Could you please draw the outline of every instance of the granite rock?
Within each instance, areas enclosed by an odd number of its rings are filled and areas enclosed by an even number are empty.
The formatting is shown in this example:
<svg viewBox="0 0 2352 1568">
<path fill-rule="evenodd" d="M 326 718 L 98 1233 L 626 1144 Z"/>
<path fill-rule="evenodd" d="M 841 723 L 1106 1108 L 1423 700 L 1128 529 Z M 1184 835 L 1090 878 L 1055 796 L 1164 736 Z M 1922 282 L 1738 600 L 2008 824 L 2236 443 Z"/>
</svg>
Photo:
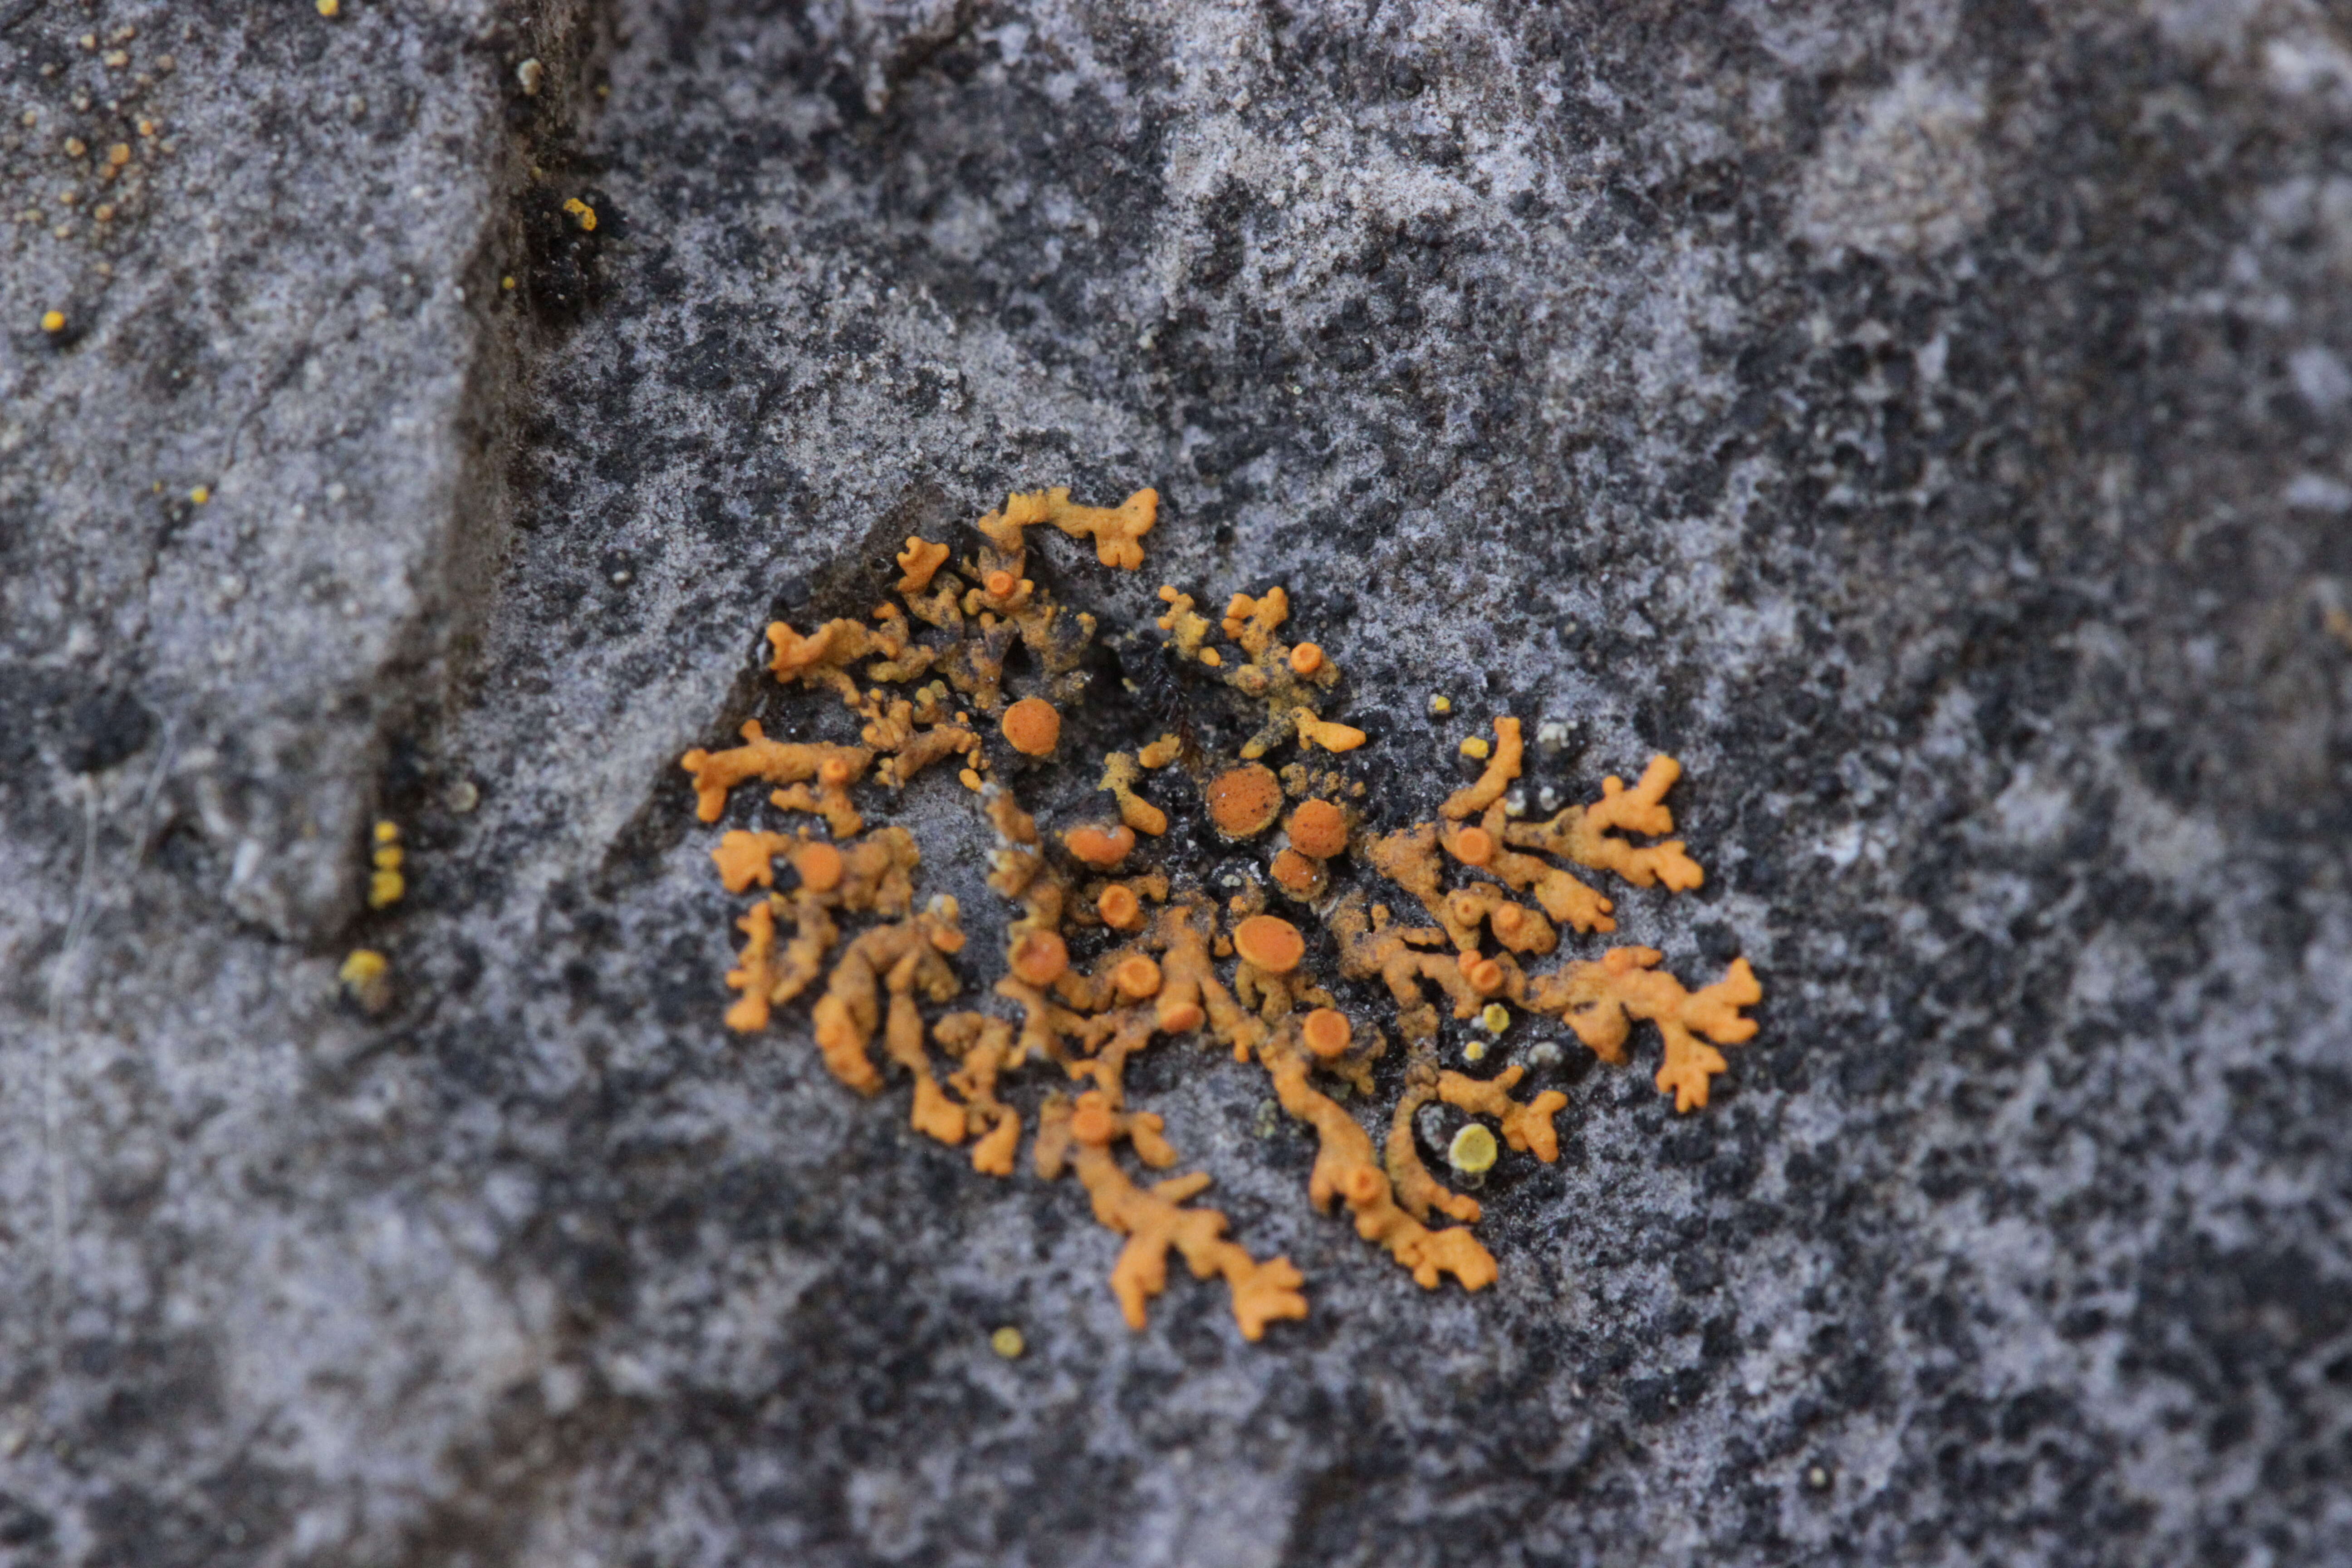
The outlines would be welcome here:
<svg viewBox="0 0 2352 1568">
<path fill-rule="evenodd" d="M 2352 1324 L 2345 1157 L 2352 998 L 2351 550 L 2352 41 L 2319 9 L 2215 5 L 734 5 L 675 2 L 587 13 L 371 7 L 122 15 L 178 51 L 147 208 L 108 252 L 20 222 L 1 282 L 9 398 L 0 448 L 0 765 L 6 1294 L 0 1550 L 26 1562 L 1372 1563 L 2333 1561 L 2352 1549 Z M 1302 1199 L 1309 1142 L 1265 1110 L 1257 1069 L 1163 1047 L 1132 1078 L 1253 1247 L 1300 1264 L 1313 1313 L 1244 1344 L 1215 1289 L 1180 1280 L 1131 1333 L 1102 1283 L 1115 1247 L 1071 1184 L 992 1183 L 824 1077 L 794 1019 L 748 1043 L 718 1027 L 732 931 L 676 757 L 749 716 L 815 723 L 750 667 L 764 621 L 856 603 L 893 543 L 1040 483 L 1163 494 L 1145 574 L 1118 578 L 1057 540 L 1040 570 L 1104 617 L 1120 670 L 1150 667 L 1152 588 L 1290 589 L 1383 770 L 1376 811 L 1412 821 L 1459 782 L 1456 742 L 1495 711 L 1561 725 L 1528 782 L 1572 798 L 1667 750 L 1704 890 L 1621 898 L 1623 931 L 1692 974 L 1744 952 L 1765 979 L 1761 1032 L 1696 1116 L 1573 1050 L 1538 1076 L 1571 1094 L 1560 1164 L 1507 1160 L 1485 1192 L 1497 1286 L 1428 1293 Z M 100 80 L 111 11 L 6 7 L 12 185 L 50 157 L 14 118 Z M 962 791 L 939 776 L 893 811 L 924 838 L 925 884 L 992 909 Z M 409 896 L 362 912 L 362 828 L 380 811 L 404 825 Z M 365 1014 L 333 981 L 353 942 L 391 956 L 392 1005 Z M 1048 813 L 1074 809 L 1094 781 L 1056 763 L 1023 784 Z M 1073 731 L 1082 752 L 1152 717 L 1110 705 Z"/>
</svg>

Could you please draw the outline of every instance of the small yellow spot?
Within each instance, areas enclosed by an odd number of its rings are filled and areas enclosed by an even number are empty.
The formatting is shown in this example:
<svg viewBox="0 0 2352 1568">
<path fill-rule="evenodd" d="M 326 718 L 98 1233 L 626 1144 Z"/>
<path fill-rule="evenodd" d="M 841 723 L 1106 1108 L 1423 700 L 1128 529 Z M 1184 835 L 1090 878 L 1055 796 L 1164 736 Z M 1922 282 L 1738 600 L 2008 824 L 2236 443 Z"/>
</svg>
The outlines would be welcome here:
<svg viewBox="0 0 2352 1568">
<path fill-rule="evenodd" d="M 317 0 L 316 8 L 321 17 L 333 18 L 340 14 L 340 0 Z"/>
<path fill-rule="evenodd" d="M 137 132 L 142 138 L 152 138 L 156 135 L 158 128 L 156 122 L 151 119 L 142 119 L 137 123 Z"/>
<path fill-rule="evenodd" d="M 397 841 L 400 837 L 399 828 L 395 823 L 388 819 L 382 819 L 375 823 L 373 828 L 373 837 L 379 844 L 388 844 Z"/>
<path fill-rule="evenodd" d="M 354 950 L 347 956 L 339 972 L 339 978 L 344 984 L 356 987 L 364 985 L 382 978 L 389 969 L 388 960 L 379 952 L 363 948 Z"/>
<path fill-rule="evenodd" d="M 1483 1062 L 1488 1053 L 1487 1044 L 1483 1040 L 1472 1039 L 1465 1044 L 1463 1053 L 1465 1060 L 1474 1065 Z"/>
<path fill-rule="evenodd" d="M 1464 739 L 1459 744 L 1458 751 L 1461 755 L 1483 761 L 1490 755 L 1491 745 L 1484 737 L 1471 736 Z"/>
<path fill-rule="evenodd" d="M 501 279 L 501 289 L 507 290 L 513 290 L 517 285 L 515 278 L 511 275 L 504 275 Z"/>
<path fill-rule="evenodd" d="M 583 232 L 593 232 L 597 226 L 597 216 L 594 209 L 580 198 L 574 197 L 564 202 L 562 210 L 573 216 Z"/>
<path fill-rule="evenodd" d="M 1499 1002 L 1489 1002 L 1480 1015 L 1481 1025 L 1490 1033 L 1499 1035 L 1507 1030 L 1511 1021 L 1511 1015 L 1507 1006 Z"/>
<path fill-rule="evenodd" d="M 1429 700 L 1429 710 L 1432 714 L 1441 716 L 1450 713 L 1452 706 L 1449 697 L 1440 694 L 1433 694 Z"/>
<path fill-rule="evenodd" d="M 61 310 L 50 310 L 43 314 L 40 320 L 41 328 L 46 332 L 56 333 L 63 331 L 67 324 L 67 319 Z"/>
<path fill-rule="evenodd" d="M 398 870 L 404 863 L 404 852 L 398 845 L 386 845 L 374 851 L 372 858 L 373 866 L 380 870 Z"/>
<path fill-rule="evenodd" d="M 110 166 L 121 168 L 130 162 L 131 154 L 130 146 L 126 143 L 117 143 L 110 148 L 107 156 L 107 162 Z"/>
<path fill-rule="evenodd" d="M 989 1342 L 992 1350 L 1002 1358 L 1011 1360 L 1020 1357 L 1025 1352 L 1025 1337 L 1018 1328 L 1007 1325 L 997 1329 L 991 1334 Z"/>
<path fill-rule="evenodd" d="M 1223 661 L 1220 652 L 1214 648 L 1202 648 L 1199 655 L 1200 663 L 1213 668 L 1221 668 Z"/>
<path fill-rule="evenodd" d="M 959 780 L 969 790 L 976 792 L 982 788 L 982 782 L 978 773 L 967 766 L 959 773 Z"/>
<path fill-rule="evenodd" d="M 1493 1132 L 1481 1123 L 1472 1122 L 1463 1127 L 1452 1140 L 1447 1154 L 1449 1164 L 1458 1173 L 1474 1175 L 1491 1170 L 1498 1157 L 1498 1146 Z"/>
<path fill-rule="evenodd" d="M 199 485 L 193 488 L 189 493 L 189 499 L 194 504 L 200 505 L 207 504 L 212 496 L 208 486 Z"/>
<path fill-rule="evenodd" d="M 383 909 L 399 901 L 404 894 L 404 879 L 400 872 L 394 869 L 377 869 L 371 874 L 367 902 L 372 909 Z"/>
<path fill-rule="evenodd" d="M 88 150 L 87 145 L 81 139 L 70 137 L 64 142 L 64 150 L 67 156 L 77 159 L 84 156 Z"/>
</svg>

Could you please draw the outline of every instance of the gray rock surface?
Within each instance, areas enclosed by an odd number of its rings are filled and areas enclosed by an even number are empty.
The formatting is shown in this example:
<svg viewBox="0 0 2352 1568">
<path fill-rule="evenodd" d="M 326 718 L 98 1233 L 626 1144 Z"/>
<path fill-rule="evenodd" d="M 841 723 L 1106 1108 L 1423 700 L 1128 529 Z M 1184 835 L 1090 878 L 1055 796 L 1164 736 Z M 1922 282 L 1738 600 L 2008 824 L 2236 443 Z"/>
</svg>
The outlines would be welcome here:
<svg viewBox="0 0 2352 1568">
<path fill-rule="evenodd" d="M 9 203 L 44 209 L 0 240 L 0 964 L 1 1552 L 27 1563 L 2326 1563 L 2352 1552 L 2352 1258 L 2347 1258 L 2352 610 L 2352 33 L 2315 6 L 633 5 L 614 22 L 543 8 L 27 6 L 0 5 Z M 1454 743 L 1491 711 L 1571 726 L 1529 782 L 1578 795 L 1664 748 L 1689 768 L 1674 804 L 1708 887 L 1619 899 L 1623 929 L 1690 975 L 1746 952 L 1769 992 L 1712 1109 L 1678 1120 L 1635 1069 L 1546 1068 L 1573 1096 L 1560 1165 L 1507 1161 L 1486 1192 L 1498 1285 L 1429 1294 L 1302 1199 L 1309 1141 L 1263 1114 L 1258 1069 L 1162 1046 L 1132 1076 L 1250 1245 L 1307 1271 L 1313 1315 L 1244 1345 L 1216 1289 L 1180 1279 L 1130 1334 L 1101 1282 L 1116 1248 L 1072 1184 L 991 1183 L 824 1078 L 796 1020 L 747 1045 L 717 1026 L 732 932 L 675 758 L 746 715 L 812 719 L 746 673 L 760 625 L 865 592 L 882 543 L 1045 482 L 1166 498 L 1140 578 L 1047 545 L 1055 588 L 1133 628 L 1162 580 L 1217 597 L 1280 581 L 1338 658 L 1394 821 L 1422 816 L 1457 779 Z M 58 131 L 155 107 L 173 138 L 104 242 L 54 236 Z M 991 910 L 961 790 L 938 776 L 907 795 L 931 887 Z M 407 832 L 410 896 L 362 912 L 363 825 L 382 809 Z M 361 942 L 392 955 L 394 1005 L 372 1017 L 338 994 L 336 963 Z M 116 26 L 177 68 L 105 111 Z M 1087 754 L 1158 715 L 1106 709 L 1075 736 Z M 1024 785 L 1051 813 L 1093 783 L 1068 765 Z"/>
</svg>

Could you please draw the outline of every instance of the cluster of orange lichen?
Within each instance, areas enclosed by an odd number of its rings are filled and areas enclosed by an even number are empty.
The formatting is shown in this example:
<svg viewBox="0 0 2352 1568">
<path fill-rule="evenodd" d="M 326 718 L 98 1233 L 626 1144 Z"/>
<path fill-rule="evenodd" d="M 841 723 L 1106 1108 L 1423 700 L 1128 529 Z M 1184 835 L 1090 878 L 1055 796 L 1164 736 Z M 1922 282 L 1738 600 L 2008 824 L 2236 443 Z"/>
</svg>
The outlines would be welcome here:
<svg viewBox="0 0 2352 1568">
<path fill-rule="evenodd" d="M 1341 672 L 1321 647 L 1280 640 L 1290 609 L 1283 588 L 1234 596 L 1214 623 L 1172 586 L 1160 589 L 1165 649 L 1264 709 L 1257 729 L 1232 758 L 1213 759 L 1173 733 L 1102 759 L 1099 807 L 1045 834 L 1000 776 L 996 740 L 1020 758 L 1052 759 L 1065 742 L 1063 709 L 1083 699 L 1092 616 L 1067 613 L 1025 573 L 1030 526 L 1092 539 L 1103 565 L 1136 570 L 1158 503 L 1150 489 L 1110 510 L 1076 506 L 1056 489 L 1013 497 L 978 522 L 981 546 L 951 567 L 949 545 L 909 537 L 898 557 L 898 600 L 801 632 L 780 622 L 767 630 L 777 680 L 833 693 L 858 717 L 860 744 L 774 741 L 746 721 L 739 747 L 686 753 L 702 821 L 717 822 L 736 784 L 769 784 L 772 806 L 822 820 L 826 832 L 732 829 L 711 853 L 729 893 L 768 889 L 743 916 L 730 1026 L 757 1031 L 778 1007 L 813 992 L 814 1043 L 828 1071 L 869 1096 L 885 1084 L 872 1046 L 913 1085 L 910 1125 L 1000 1177 L 1013 1173 L 1024 1117 L 999 1093 L 1012 1076 L 1034 1066 L 1073 1090 L 1046 1092 L 1034 1115 L 1034 1167 L 1044 1178 L 1075 1173 L 1102 1224 L 1127 1238 L 1110 1279 L 1128 1322 L 1139 1328 L 1176 1252 L 1197 1277 L 1223 1279 L 1244 1336 L 1307 1311 L 1299 1272 L 1284 1258 L 1259 1260 L 1227 1236 L 1224 1215 L 1192 1204 L 1210 1180 L 1201 1173 L 1139 1184 L 1120 1163 L 1119 1145 L 1154 1172 L 1179 1163 L 1160 1117 L 1126 1105 L 1125 1065 L 1156 1040 L 1202 1033 L 1265 1069 L 1281 1110 L 1311 1128 L 1319 1142 L 1307 1194 L 1320 1211 L 1336 1202 L 1425 1288 L 1449 1275 L 1473 1291 L 1496 1279 L 1496 1261 L 1469 1230 L 1483 1207 L 1429 1171 L 1415 1142 L 1414 1115 L 1433 1100 L 1493 1121 L 1509 1148 L 1548 1163 L 1559 1158 L 1559 1089 L 1515 1098 L 1524 1066 L 1483 1079 L 1438 1065 L 1443 1015 L 1492 1019 L 1509 1005 L 1558 1017 L 1604 1061 L 1621 1063 L 1634 1022 L 1655 1023 L 1665 1045 L 1656 1083 L 1684 1111 L 1705 1106 L 1726 1045 L 1754 1034 L 1740 1010 L 1762 994 L 1744 959 L 1715 984 L 1686 990 L 1646 947 L 1621 946 L 1537 973 L 1523 965 L 1558 951 L 1561 931 L 1612 931 L 1612 901 L 1568 868 L 1608 872 L 1638 888 L 1696 889 L 1702 870 L 1672 833 L 1664 795 L 1680 768 L 1658 756 L 1632 789 L 1610 777 L 1599 800 L 1537 824 L 1516 821 L 1507 799 L 1524 763 L 1519 722 L 1499 716 L 1484 774 L 1446 800 L 1437 820 L 1379 835 L 1363 825 L 1364 783 L 1308 766 L 1311 753 L 1355 752 L 1365 732 L 1322 716 Z M 953 756 L 995 837 L 987 885 L 1013 905 L 992 990 L 1008 1012 L 926 1013 L 961 993 L 961 910 L 944 896 L 916 905 L 917 844 L 897 826 L 868 830 L 853 792 L 868 782 L 902 789 L 931 764 Z M 1229 845 L 1271 845 L 1266 879 L 1220 903 L 1180 866 L 1129 864 L 1167 832 L 1187 793 L 1147 777 L 1187 773 L 1209 828 Z M 1403 1048 L 1403 1085 L 1380 1142 L 1321 1082 L 1369 1096 L 1389 1039 L 1315 973 L 1319 930 L 1336 982 L 1383 984 Z M 1341 877 L 1340 861 L 1392 883 L 1434 923 L 1411 926 Z M 1016 647 L 1027 651 L 1026 694 L 1007 700 L 1007 663 Z M 1259 759 L 1295 742 L 1302 756 L 1277 773 Z"/>
</svg>

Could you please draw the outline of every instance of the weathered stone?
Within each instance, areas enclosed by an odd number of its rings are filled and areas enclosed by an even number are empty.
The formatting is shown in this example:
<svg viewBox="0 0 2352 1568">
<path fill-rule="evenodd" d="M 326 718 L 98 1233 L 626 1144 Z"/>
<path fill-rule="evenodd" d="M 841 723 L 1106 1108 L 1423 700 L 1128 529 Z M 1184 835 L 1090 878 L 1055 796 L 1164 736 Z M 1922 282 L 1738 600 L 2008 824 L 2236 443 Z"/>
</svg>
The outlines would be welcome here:
<svg viewBox="0 0 2352 1568">
<path fill-rule="evenodd" d="M 2344 1124 L 2352 909 L 2345 886 L 2352 218 L 2343 43 L 2284 10 L 1751 7 L 663 6 L 625 15 L 603 118 L 566 152 L 583 29 L 495 31 L 488 12 L 271 9 L 178 44 L 182 164 L 99 290 L 21 224 L 8 269 L 0 794 L 5 993 L 6 1539 L 29 1560 L 1318 1563 L 2329 1559 L 2347 1550 Z M 1180 1280 L 1131 1335 L 1102 1284 L 1116 1247 L 1070 1185 L 990 1182 L 824 1076 L 796 1019 L 748 1044 L 719 1028 L 731 929 L 676 758 L 749 713 L 793 716 L 746 661 L 767 616 L 857 605 L 892 542 L 1045 482 L 1166 500 L 1143 575 L 1119 582 L 1059 539 L 1041 551 L 1056 590 L 1140 627 L 1162 580 L 1222 595 L 1287 584 L 1388 771 L 1377 809 L 1410 821 L 1458 784 L 1455 742 L 1496 710 L 1529 724 L 1530 787 L 1576 798 L 1664 748 L 1689 769 L 1673 798 L 1707 888 L 1619 899 L 1623 931 L 1689 973 L 1745 952 L 1764 977 L 1763 1032 L 1694 1117 L 1573 1047 L 1529 1080 L 1571 1093 L 1559 1167 L 1506 1155 L 1482 1191 L 1500 1283 L 1429 1295 L 1302 1200 L 1308 1150 L 1250 1068 L 1158 1047 L 1133 1079 L 1251 1245 L 1307 1271 L 1312 1316 L 1243 1344 L 1216 1290 Z M 404 825 L 410 896 L 348 930 L 394 960 L 394 1005 L 368 1017 L 332 982 L 378 805 Z M 959 787 L 936 776 L 893 811 L 925 839 L 924 885 L 992 910 Z M 0 35 L 18 57 L 68 58 L 87 12 L 54 1 Z M 307 107 L 356 91 L 384 128 L 333 139 Z M 1053 810 L 1094 784 L 1056 763 L 1023 786 Z M 491 303 L 520 257 L 541 313 Z M 568 195 L 592 200 L 598 239 L 557 226 Z M 512 127 L 521 58 L 549 72 Z M 69 342 L 23 323 L 70 302 Z M 415 184 L 446 196 L 370 219 Z"/>
</svg>

